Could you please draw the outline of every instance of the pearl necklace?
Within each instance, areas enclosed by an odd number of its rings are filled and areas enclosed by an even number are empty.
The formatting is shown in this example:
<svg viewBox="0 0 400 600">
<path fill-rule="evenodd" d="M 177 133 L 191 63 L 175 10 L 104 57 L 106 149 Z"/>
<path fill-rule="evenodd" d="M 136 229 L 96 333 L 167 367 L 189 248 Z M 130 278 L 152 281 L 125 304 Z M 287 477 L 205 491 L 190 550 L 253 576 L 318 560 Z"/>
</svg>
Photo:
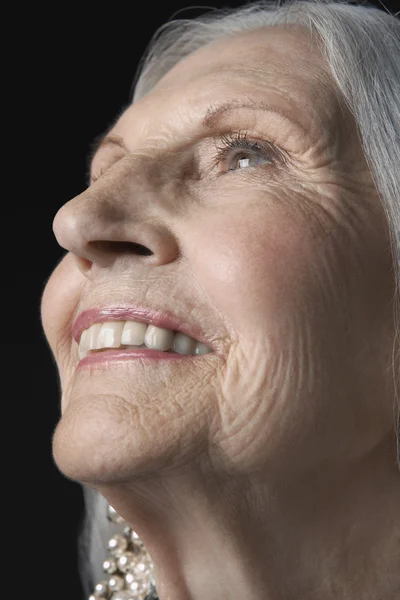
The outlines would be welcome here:
<svg viewBox="0 0 400 600">
<path fill-rule="evenodd" d="M 142 541 L 126 522 L 118 514 L 112 506 L 108 504 L 106 517 L 110 522 L 121 525 L 121 533 L 117 533 L 109 539 L 107 545 L 108 555 L 102 566 L 106 578 L 95 585 L 93 593 L 89 596 L 88 600 L 158 600 L 153 574 L 154 564 Z"/>
</svg>

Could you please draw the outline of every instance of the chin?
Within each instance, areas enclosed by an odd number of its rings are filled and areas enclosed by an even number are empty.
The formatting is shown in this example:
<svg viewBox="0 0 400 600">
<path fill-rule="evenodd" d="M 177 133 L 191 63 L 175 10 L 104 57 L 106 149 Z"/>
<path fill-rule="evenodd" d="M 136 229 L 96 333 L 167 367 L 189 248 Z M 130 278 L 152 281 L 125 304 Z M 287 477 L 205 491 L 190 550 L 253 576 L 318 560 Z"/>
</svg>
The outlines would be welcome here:
<svg viewBox="0 0 400 600">
<path fill-rule="evenodd" d="M 154 428 L 154 435 L 149 435 L 149 428 L 143 427 L 142 420 L 114 402 L 96 397 L 92 402 L 85 400 L 80 407 L 68 405 L 55 430 L 53 438 L 53 457 L 58 468 L 67 478 L 92 485 L 109 484 L 133 480 L 158 474 L 168 467 L 169 469 L 181 459 L 181 450 L 179 440 L 171 433 L 168 437 L 168 429 Z"/>
</svg>

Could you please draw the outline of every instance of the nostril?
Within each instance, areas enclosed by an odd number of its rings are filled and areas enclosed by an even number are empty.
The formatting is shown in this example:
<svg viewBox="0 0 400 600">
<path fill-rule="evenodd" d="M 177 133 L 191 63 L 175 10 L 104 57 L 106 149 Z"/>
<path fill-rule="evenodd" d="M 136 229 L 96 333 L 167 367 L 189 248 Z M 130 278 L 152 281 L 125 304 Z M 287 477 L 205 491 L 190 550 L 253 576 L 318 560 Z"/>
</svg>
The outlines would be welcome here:
<svg viewBox="0 0 400 600">
<path fill-rule="evenodd" d="M 118 241 L 98 240 L 98 241 L 89 242 L 89 246 L 96 250 L 101 252 L 114 253 L 131 253 L 140 255 L 145 256 L 153 255 L 152 251 L 146 247 L 140 244 L 133 242 L 122 241 Z"/>
<path fill-rule="evenodd" d="M 76 261 L 79 269 L 84 276 L 87 277 L 91 270 L 93 262 L 81 256 L 75 256 Z"/>
</svg>

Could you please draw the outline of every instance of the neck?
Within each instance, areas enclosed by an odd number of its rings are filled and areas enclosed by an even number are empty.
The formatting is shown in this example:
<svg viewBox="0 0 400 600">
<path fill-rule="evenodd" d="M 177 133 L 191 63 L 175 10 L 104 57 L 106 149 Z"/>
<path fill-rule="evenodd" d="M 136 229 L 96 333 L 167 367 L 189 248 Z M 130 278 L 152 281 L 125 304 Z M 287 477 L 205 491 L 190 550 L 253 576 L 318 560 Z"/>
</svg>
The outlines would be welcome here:
<svg viewBox="0 0 400 600">
<path fill-rule="evenodd" d="M 287 478 L 268 477 L 262 480 L 211 477 L 193 468 L 180 475 L 103 487 L 100 491 L 141 537 L 156 566 L 155 577 L 160 600 L 290 600 L 294 599 L 323 600 L 377 600 L 395 600 L 400 590 L 400 474 L 394 460 L 392 435 L 367 456 L 344 466 L 326 465 L 320 471 Z"/>
</svg>

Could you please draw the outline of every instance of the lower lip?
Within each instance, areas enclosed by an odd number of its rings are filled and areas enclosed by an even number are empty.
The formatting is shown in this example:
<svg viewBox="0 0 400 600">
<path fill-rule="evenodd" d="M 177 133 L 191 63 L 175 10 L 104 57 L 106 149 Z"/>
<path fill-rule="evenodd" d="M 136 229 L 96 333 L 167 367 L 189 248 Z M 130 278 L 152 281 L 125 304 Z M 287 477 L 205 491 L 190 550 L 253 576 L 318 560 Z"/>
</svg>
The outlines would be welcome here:
<svg viewBox="0 0 400 600">
<path fill-rule="evenodd" d="M 111 349 L 90 354 L 81 360 L 78 365 L 78 368 L 82 368 L 86 366 L 97 364 L 101 364 L 118 361 L 120 362 L 137 359 L 166 360 L 188 359 L 199 358 L 199 355 L 185 355 L 148 349 L 137 349 L 125 350 Z"/>
</svg>

